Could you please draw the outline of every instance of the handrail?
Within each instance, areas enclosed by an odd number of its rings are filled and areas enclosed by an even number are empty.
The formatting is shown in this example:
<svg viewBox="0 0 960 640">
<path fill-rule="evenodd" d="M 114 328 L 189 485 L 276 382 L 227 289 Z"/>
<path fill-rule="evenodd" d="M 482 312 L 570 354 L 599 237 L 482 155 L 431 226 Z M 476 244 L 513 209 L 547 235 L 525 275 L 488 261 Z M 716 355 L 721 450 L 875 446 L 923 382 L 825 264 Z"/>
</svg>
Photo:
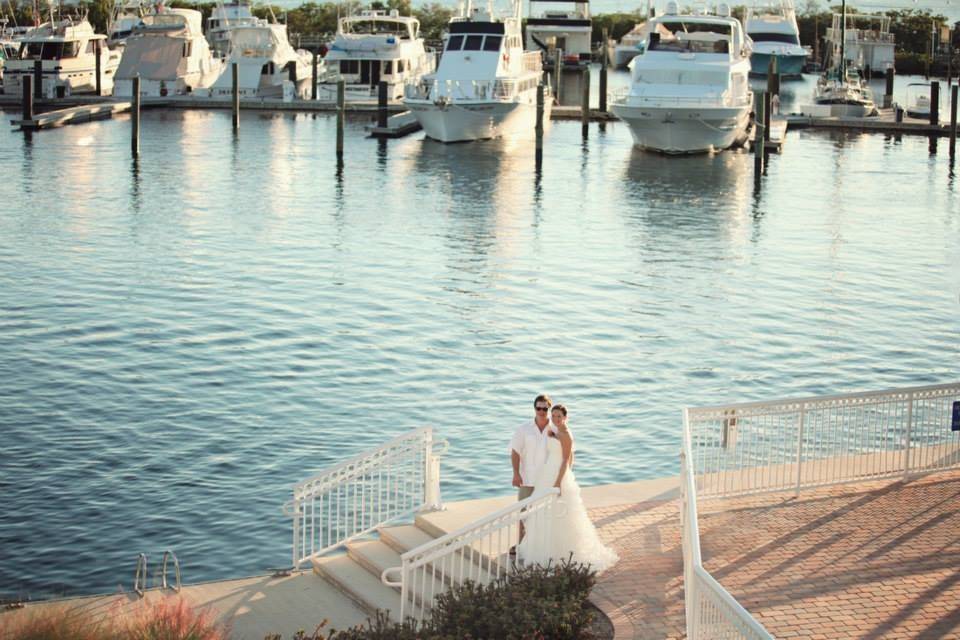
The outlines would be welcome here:
<svg viewBox="0 0 960 640">
<path fill-rule="evenodd" d="M 137 565 L 133 590 L 138 596 L 142 598 L 145 592 L 148 569 L 147 566 L 147 555 L 141 552 L 138 556 Z"/>
<path fill-rule="evenodd" d="M 179 593 L 181 590 L 181 571 L 179 561 L 177 557 L 172 550 L 166 550 L 163 555 L 162 561 L 161 578 L 161 589 L 168 589 L 167 576 L 167 569 L 168 561 L 171 557 L 173 559 L 175 574 L 175 585 L 173 588 L 175 592 Z"/>
<path fill-rule="evenodd" d="M 298 569 L 303 562 L 332 550 L 387 523 L 423 510 L 442 508 L 439 459 L 447 450 L 448 442 L 434 439 L 432 427 L 424 427 L 394 438 L 383 445 L 354 456 L 293 486 L 293 498 L 282 506 L 282 512 L 293 520 L 293 566 Z"/>
<path fill-rule="evenodd" d="M 401 619 L 408 617 L 408 610 L 412 607 L 414 618 L 422 618 L 438 594 L 449 586 L 472 580 L 483 583 L 509 576 L 516 558 L 508 553 L 510 547 L 517 542 L 515 535 L 526 522 L 528 535 L 535 535 L 541 544 L 546 545 L 552 535 L 553 519 L 560 490 L 552 487 L 548 492 L 513 503 L 471 523 L 401 554 L 401 566 L 387 568 L 381 572 L 382 584 L 401 589 Z M 399 573 L 399 580 L 390 578 Z"/>
</svg>

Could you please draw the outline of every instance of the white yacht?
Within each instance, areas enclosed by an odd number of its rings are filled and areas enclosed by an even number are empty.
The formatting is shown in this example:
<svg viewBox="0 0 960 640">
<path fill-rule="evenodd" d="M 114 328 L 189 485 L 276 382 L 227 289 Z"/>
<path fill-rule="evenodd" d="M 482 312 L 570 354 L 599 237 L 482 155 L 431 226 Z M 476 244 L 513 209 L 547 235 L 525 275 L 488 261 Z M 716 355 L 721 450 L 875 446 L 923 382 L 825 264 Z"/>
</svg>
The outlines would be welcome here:
<svg viewBox="0 0 960 640">
<path fill-rule="evenodd" d="M 256 26 L 266 24 L 266 21 L 255 17 L 252 12 L 250 0 L 235 0 L 225 3 L 218 1 L 207 19 L 207 39 L 215 55 L 221 57 L 229 54 L 231 35 L 233 30 L 242 27 Z"/>
<path fill-rule="evenodd" d="M 404 102 L 417 119 L 429 138 L 444 142 L 467 141 L 519 134 L 533 136 L 536 119 L 537 86 L 542 82 L 542 55 L 540 51 L 523 51 L 521 31 L 521 0 L 514 0 L 511 16 L 495 17 L 491 3 L 484 9 L 474 8 L 469 2 L 462 15 L 451 20 L 443 54 L 436 73 L 426 76 L 417 84 L 408 86 Z M 552 99 L 549 88 L 545 88 L 544 121 L 549 121 Z"/>
<path fill-rule="evenodd" d="M 881 74 L 894 67 L 895 59 L 895 37 L 891 30 L 891 17 L 881 15 L 848 14 L 845 10 L 845 1 L 841 14 L 833 14 L 832 25 L 826 32 L 825 41 L 835 49 L 842 49 L 846 63 L 874 73 Z"/>
<path fill-rule="evenodd" d="M 304 50 L 294 50 L 289 41 L 286 25 L 277 23 L 238 27 L 232 30 L 229 54 L 223 73 L 210 89 L 211 97 L 227 97 L 232 95 L 232 63 L 238 63 L 238 89 L 242 98 L 307 98 L 311 96 L 312 80 L 312 54 Z"/>
<path fill-rule="evenodd" d="M 693 153 L 724 149 L 744 142 L 747 136 L 753 99 L 749 84 L 751 46 L 739 22 L 730 16 L 729 6 L 721 4 L 716 15 L 688 15 L 679 13 L 677 3 L 670 1 L 664 14 L 650 19 L 650 33 L 643 51 L 630 62 L 631 85 L 625 92 L 614 97 L 610 106 L 616 116 L 627 123 L 637 146 L 666 153 Z"/>
<path fill-rule="evenodd" d="M 744 22 L 747 35 L 753 41 L 751 61 L 753 75 L 767 76 L 771 58 L 776 58 L 777 70 L 781 76 L 797 78 L 801 77 L 809 52 L 800 44 L 799 31 L 794 6 L 792 0 L 755 0 L 753 6 L 748 9 Z"/>
<path fill-rule="evenodd" d="M 618 68 L 623 68 L 627 66 L 640 51 L 641 44 L 646 39 L 646 23 L 642 22 L 636 24 L 627 34 L 623 35 L 620 41 L 613 47 L 610 60 L 613 65 Z"/>
<path fill-rule="evenodd" d="M 129 0 L 125 2 L 117 0 L 107 30 L 107 43 L 112 49 L 121 50 L 134 28 L 140 23 L 144 13 L 140 0 Z"/>
<path fill-rule="evenodd" d="M 116 76 L 115 96 L 131 96 L 133 78 L 138 75 L 141 79 L 140 92 L 142 96 L 161 97 L 192 93 L 194 89 L 209 88 L 221 74 L 222 60 L 213 56 L 201 30 L 202 16 L 199 11 L 190 9 L 168 9 L 162 7 L 152 14 L 145 16 L 127 40 Z"/>
<path fill-rule="evenodd" d="M 101 90 L 104 95 L 109 95 L 112 90 L 120 56 L 106 45 L 106 36 L 95 33 L 91 25 L 85 18 L 57 17 L 51 16 L 51 21 L 36 27 L 20 40 L 16 56 L 5 63 L 4 89 L 6 94 L 20 94 L 22 90 L 22 77 L 33 74 L 36 60 L 42 60 L 42 95 L 51 98 L 83 93 L 93 93 L 96 89 L 97 49 L 100 57 Z"/>
<path fill-rule="evenodd" d="M 544 50 L 551 62 L 557 62 L 552 58 L 557 49 L 563 50 L 563 64 L 570 65 L 588 64 L 591 57 L 591 46 L 592 24 L 588 0 L 530 0 L 530 15 L 526 22 L 526 49 L 531 50 Z"/>
<path fill-rule="evenodd" d="M 427 51 L 419 32 L 420 24 L 416 18 L 400 16 L 396 10 L 386 13 L 382 11 L 364 10 L 360 14 L 339 19 L 336 36 L 325 57 L 328 74 L 317 90 L 320 100 L 336 100 L 337 80 L 345 80 L 347 101 L 377 100 L 379 81 L 387 82 L 389 101 L 402 98 L 405 84 L 415 82 L 422 76 L 435 70 L 437 62 L 432 51 Z"/>
</svg>

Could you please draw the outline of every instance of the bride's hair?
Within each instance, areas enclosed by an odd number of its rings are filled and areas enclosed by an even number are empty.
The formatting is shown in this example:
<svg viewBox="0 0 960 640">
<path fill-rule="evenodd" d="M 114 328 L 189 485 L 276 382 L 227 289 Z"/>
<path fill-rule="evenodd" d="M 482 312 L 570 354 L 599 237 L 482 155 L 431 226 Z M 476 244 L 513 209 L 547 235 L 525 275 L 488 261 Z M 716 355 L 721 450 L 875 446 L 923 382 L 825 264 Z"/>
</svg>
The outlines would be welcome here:
<svg viewBox="0 0 960 640">
<path fill-rule="evenodd" d="M 560 411 L 565 417 L 568 415 L 567 410 L 567 408 L 562 404 L 556 404 L 552 406 L 552 411 Z"/>
</svg>

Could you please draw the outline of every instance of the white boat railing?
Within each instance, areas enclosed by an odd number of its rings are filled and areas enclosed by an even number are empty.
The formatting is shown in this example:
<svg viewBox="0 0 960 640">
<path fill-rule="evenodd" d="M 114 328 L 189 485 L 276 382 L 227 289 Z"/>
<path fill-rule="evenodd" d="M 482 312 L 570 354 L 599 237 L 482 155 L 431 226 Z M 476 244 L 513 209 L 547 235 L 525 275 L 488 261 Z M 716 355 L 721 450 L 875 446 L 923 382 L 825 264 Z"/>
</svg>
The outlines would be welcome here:
<svg viewBox="0 0 960 640">
<path fill-rule="evenodd" d="M 529 77 L 516 79 L 508 78 L 485 80 L 467 80 L 463 81 L 451 80 L 422 79 L 416 83 L 405 85 L 405 98 L 414 100 L 449 101 L 465 102 L 472 101 L 487 101 L 491 100 L 508 101 L 517 97 L 520 92 L 525 89 L 535 88 L 539 79 Z"/>
<path fill-rule="evenodd" d="M 292 500 L 284 505 L 283 512 L 293 520 L 293 565 L 298 568 L 302 563 L 331 550 L 353 539 L 371 532 L 384 524 L 424 510 L 441 508 L 439 456 L 447 450 L 447 442 L 434 440 L 433 430 L 427 426 L 396 438 L 377 448 L 360 454 L 294 486 Z"/>
<path fill-rule="evenodd" d="M 510 555 L 510 548 L 518 543 L 519 527 L 523 522 L 529 537 L 528 543 L 538 548 L 548 548 L 553 533 L 554 511 L 557 507 L 559 489 L 553 489 L 548 493 L 520 501 L 401 555 L 401 566 L 385 569 L 380 577 L 384 584 L 401 589 L 401 620 L 410 617 L 420 620 L 428 613 L 436 596 L 453 586 L 462 584 L 468 580 L 484 584 L 509 576 L 516 564 L 516 556 Z M 399 580 L 389 578 L 399 573 Z"/>
<path fill-rule="evenodd" d="M 701 565 L 696 504 L 698 498 L 725 497 L 806 489 L 960 468 L 960 383 L 873 392 L 684 409 L 681 500 L 686 618 L 688 638 L 767 638 L 771 637 Z"/>
<path fill-rule="evenodd" d="M 705 96 L 638 95 L 633 94 L 628 86 L 607 93 L 611 102 L 636 106 L 654 108 L 664 106 L 697 106 L 717 108 L 731 108 L 749 106 L 753 103 L 753 92 L 749 91 L 738 97 L 732 96 L 727 92 L 720 94 Z"/>
</svg>

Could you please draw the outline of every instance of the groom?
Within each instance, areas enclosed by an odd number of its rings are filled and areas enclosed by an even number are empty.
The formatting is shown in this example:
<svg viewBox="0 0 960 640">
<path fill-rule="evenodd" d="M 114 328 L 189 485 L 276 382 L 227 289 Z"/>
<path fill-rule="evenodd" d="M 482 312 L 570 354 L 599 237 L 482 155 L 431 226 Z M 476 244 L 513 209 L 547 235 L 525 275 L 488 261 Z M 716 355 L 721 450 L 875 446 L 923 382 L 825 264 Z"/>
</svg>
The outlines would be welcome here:
<svg viewBox="0 0 960 640">
<path fill-rule="evenodd" d="M 550 424 L 549 417 L 552 402 L 547 395 L 542 394 L 537 396 L 534 402 L 535 415 L 533 420 L 526 421 L 517 428 L 511 440 L 511 458 L 513 469 L 513 486 L 518 488 L 518 500 L 524 500 L 532 495 L 536 477 L 546 461 L 548 450 L 548 439 L 551 433 L 557 430 Z M 523 539 L 525 533 L 522 521 L 519 528 L 519 540 Z M 511 555 L 516 550 L 511 549 Z"/>
</svg>

